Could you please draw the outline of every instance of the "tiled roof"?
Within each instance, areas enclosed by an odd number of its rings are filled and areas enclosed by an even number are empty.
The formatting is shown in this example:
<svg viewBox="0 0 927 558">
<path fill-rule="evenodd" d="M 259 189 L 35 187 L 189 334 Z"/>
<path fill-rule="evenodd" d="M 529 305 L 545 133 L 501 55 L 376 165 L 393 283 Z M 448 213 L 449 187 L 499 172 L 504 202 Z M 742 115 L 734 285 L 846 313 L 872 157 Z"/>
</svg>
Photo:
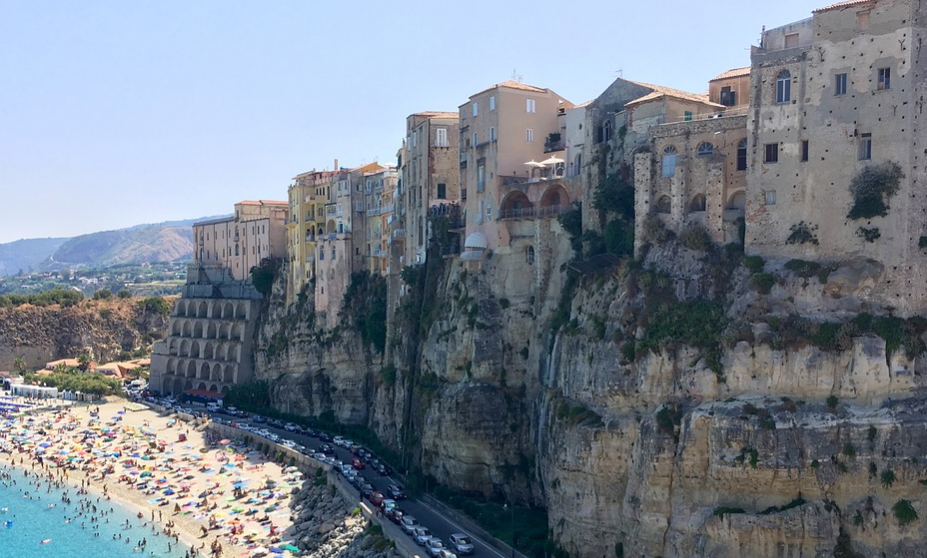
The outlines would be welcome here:
<svg viewBox="0 0 927 558">
<path fill-rule="evenodd" d="M 731 69 L 721 74 L 710 80 L 711 81 L 716 81 L 749 75 L 750 75 L 751 71 L 751 67 L 745 67 L 741 68 Z"/>
<path fill-rule="evenodd" d="M 548 92 L 546 89 L 525 84 L 512 80 L 507 80 L 509 81 L 502 82 L 487 88 L 471 96 L 475 96 L 496 88 L 502 87 L 533 92 L 542 93 Z"/>
<path fill-rule="evenodd" d="M 413 114 L 413 116 L 420 116 L 430 118 L 450 118 L 455 119 L 459 118 L 459 112 L 433 111 L 424 111 Z"/>
<path fill-rule="evenodd" d="M 652 92 L 626 103 L 627 106 L 643 103 L 659 99 L 663 97 L 668 97 L 707 104 L 720 107 L 723 106 L 709 101 L 708 95 L 702 94 L 696 94 L 661 86 L 639 82 L 632 82 L 641 86 L 652 89 Z"/>
<path fill-rule="evenodd" d="M 253 201 L 255 200 L 243 200 L 236 205 L 255 205 L 259 206 L 270 205 L 279 205 L 288 206 L 290 202 L 286 201 L 262 200 Z"/>
<path fill-rule="evenodd" d="M 878 0 L 847 0 L 845 1 L 839 2 L 820 8 L 816 9 L 811 13 L 819 13 L 832 10 L 864 4 L 877 1 Z"/>
</svg>

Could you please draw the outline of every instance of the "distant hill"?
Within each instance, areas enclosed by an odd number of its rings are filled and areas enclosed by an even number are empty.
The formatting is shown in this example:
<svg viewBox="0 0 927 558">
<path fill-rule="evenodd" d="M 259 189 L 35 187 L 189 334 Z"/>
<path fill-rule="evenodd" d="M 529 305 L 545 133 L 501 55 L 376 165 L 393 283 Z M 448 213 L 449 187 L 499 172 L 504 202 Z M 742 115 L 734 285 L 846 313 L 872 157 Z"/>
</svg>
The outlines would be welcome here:
<svg viewBox="0 0 927 558">
<path fill-rule="evenodd" d="M 193 256 L 192 232 L 191 225 L 197 221 L 216 219 L 223 216 L 211 216 L 195 219 L 172 221 L 155 224 L 144 224 L 123 229 L 93 233 L 70 238 L 26 239 L 0 245 L 0 275 L 11 275 L 20 271 L 44 271 L 86 268 L 103 268 L 115 265 L 159 261 L 165 262 L 191 260 Z"/>
<path fill-rule="evenodd" d="M 0 245 L 0 275 L 12 275 L 17 273 L 21 270 L 30 272 L 40 262 L 52 255 L 69 238 L 43 238 L 41 239 L 25 239 Z"/>
</svg>

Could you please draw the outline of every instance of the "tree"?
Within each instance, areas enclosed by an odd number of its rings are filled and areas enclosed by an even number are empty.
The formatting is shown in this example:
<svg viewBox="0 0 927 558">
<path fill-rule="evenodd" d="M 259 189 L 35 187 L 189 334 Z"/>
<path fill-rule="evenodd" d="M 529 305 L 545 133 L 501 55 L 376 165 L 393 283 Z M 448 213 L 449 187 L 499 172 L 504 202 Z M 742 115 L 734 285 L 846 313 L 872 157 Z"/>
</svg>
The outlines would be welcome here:
<svg viewBox="0 0 927 558">
<path fill-rule="evenodd" d="M 88 350 L 83 350 L 78 354 L 77 359 L 79 364 L 78 368 L 82 371 L 86 372 L 89 368 L 92 361 L 92 357 Z"/>
<path fill-rule="evenodd" d="M 120 289 L 117 294 L 117 297 L 123 299 L 131 298 L 131 292 L 125 289 Z"/>
<path fill-rule="evenodd" d="M 14 368 L 21 374 L 25 372 L 27 366 L 24 359 L 21 355 L 14 360 Z"/>
</svg>

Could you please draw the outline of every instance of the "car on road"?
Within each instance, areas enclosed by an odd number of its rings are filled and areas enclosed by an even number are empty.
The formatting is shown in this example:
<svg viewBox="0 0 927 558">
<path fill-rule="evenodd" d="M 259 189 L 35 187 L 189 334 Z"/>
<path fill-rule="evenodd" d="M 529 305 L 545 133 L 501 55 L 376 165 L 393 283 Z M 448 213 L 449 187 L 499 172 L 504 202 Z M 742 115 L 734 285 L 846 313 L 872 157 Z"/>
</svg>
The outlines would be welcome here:
<svg viewBox="0 0 927 558">
<path fill-rule="evenodd" d="M 368 498 L 368 499 L 374 506 L 379 507 L 382 502 L 384 501 L 385 497 L 382 493 L 378 491 L 373 491 Z"/>
<path fill-rule="evenodd" d="M 287 424 L 283 427 L 289 432 L 293 432 L 297 431 L 298 427 L 295 424 L 291 423 L 285 423 Z"/>
<path fill-rule="evenodd" d="M 335 436 L 332 441 L 333 444 L 340 447 L 343 447 L 345 441 L 343 437 L 339 436 Z"/>
<path fill-rule="evenodd" d="M 385 512 L 397 506 L 396 500 L 385 498 L 380 504 L 381 509 Z"/>
<path fill-rule="evenodd" d="M 364 499 L 369 499 L 369 495 L 375 491 L 374 487 L 368 483 L 363 483 L 359 489 L 361 494 Z"/>
<path fill-rule="evenodd" d="M 464 533 L 455 533 L 450 535 L 449 540 L 449 547 L 460 555 L 466 555 L 473 554 L 474 550 L 473 542 L 471 537 Z"/>
<path fill-rule="evenodd" d="M 351 464 L 353 468 L 358 470 L 362 470 L 366 467 L 365 466 L 364 462 L 360 459 L 358 458 L 354 458 Z"/>
<path fill-rule="evenodd" d="M 318 449 L 321 453 L 329 455 L 334 455 L 335 451 L 333 447 L 326 443 L 324 443 L 320 445 Z"/>
<path fill-rule="evenodd" d="M 389 497 L 396 500 L 405 499 L 408 497 L 402 486 L 395 484 L 390 484 L 387 489 L 387 493 Z"/>
<path fill-rule="evenodd" d="M 323 442 L 329 443 L 333 443 L 333 439 L 331 435 L 325 432 L 320 431 L 318 435 L 319 440 Z"/>
<path fill-rule="evenodd" d="M 431 557 L 436 558 L 441 551 L 445 549 L 445 545 L 441 539 L 437 537 L 431 537 L 425 545 L 426 551 Z"/>
<path fill-rule="evenodd" d="M 458 558 L 456 554 L 446 549 L 442 549 L 437 558 Z"/>
<path fill-rule="evenodd" d="M 386 476 L 391 475 L 392 471 L 389 467 L 384 464 L 381 463 L 376 469 L 378 474 L 382 476 Z"/>
<path fill-rule="evenodd" d="M 255 415 L 250 419 L 255 423 L 266 423 L 267 421 L 268 420 L 264 417 L 259 415 Z"/>
<path fill-rule="evenodd" d="M 384 514 L 386 518 L 395 524 L 400 525 L 402 519 L 406 512 L 397 506 L 386 509 Z"/>
<path fill-rule="evenodd" d="M 417 519 L 412 516 L 408 515 L 404 515 L 400 523 L 400 527 L 406 534 L 410 535 L 414 535 L 414 530 L 421 525 L 420 524 Z"/>
<path fill-rule="evenodd" d="M 423 546 L 430 540 L 432 536 L 430 531 L 428 528 L 421 526 L 415 528 L 413 537 L 415 541 L 418 545 Z"/>
</svg>

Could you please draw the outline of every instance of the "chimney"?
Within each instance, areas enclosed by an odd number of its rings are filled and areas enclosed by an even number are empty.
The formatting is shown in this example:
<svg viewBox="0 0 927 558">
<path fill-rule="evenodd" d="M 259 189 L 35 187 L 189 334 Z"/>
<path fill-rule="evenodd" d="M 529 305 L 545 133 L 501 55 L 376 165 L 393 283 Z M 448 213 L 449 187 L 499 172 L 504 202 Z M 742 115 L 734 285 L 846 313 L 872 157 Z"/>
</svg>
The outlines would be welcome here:
<svg viewBox="0 0 927 558">
<path fill-rule="evenodd" d="M 334 161 L 334 171 L 338 171 L 339 169 L 339 162 L 337 158 L 335 158 Z"/>
</svg>

